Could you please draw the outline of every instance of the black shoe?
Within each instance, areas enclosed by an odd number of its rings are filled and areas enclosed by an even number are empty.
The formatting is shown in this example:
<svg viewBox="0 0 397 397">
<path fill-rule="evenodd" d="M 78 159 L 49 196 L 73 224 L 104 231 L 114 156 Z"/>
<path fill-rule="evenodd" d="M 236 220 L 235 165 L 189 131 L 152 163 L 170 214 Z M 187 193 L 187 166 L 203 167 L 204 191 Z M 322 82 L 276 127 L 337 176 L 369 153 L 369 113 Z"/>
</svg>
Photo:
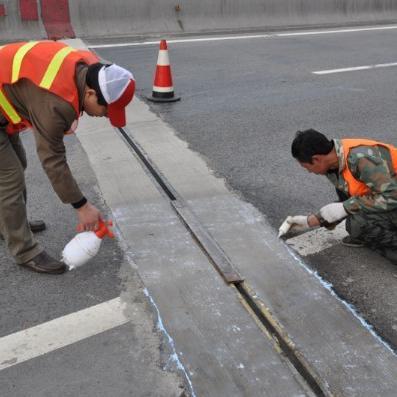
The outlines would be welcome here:
<svg viewBox="0 0 397 397">
<path fill-rule="evenodd" d="M 44 221 L 42 220 L 35 220 L 33 221 L 29 221 L 29 225 L 32 232 L 35 233 L 43 231 L 46 229 L 46 225 Z"/>
<path fill-rule="evenodd" d="M 44 250 L 43 252 L 39 254 L 27 262 L 20 265 L 28 268 L 36 272 L 43 273 L 56 274 L 60 274 L 64 273 L 67 269 L 67 267 L 64 263 L 57 260 L 48 255 Z"/>
<path fill-rule="evenodd" d="M 350 247 L 359 248 L 364 247 L 364 243 L 361 240 L 355 239 L 348 235 L 349 236 L 345 236 L 342 240 L 342 245 Z"/>
<path fill-rule="evenodd" d="M 40 232 L 46 230 L 46 225 L 44 221 L 40 220 L 36 220 L 32 221 L 29 221 L 29 225 L 32 232 L 35 233 Z M 4 240 L 4 238 L 2 234 L 0 234 L 0 240 Z"/>
</svg>

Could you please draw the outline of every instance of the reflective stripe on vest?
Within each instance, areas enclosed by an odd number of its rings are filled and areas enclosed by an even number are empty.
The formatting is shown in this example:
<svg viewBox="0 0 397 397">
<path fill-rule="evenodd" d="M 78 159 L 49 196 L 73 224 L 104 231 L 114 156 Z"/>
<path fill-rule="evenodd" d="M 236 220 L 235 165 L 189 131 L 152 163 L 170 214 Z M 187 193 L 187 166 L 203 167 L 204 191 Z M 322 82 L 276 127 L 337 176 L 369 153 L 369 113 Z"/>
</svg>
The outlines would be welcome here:
<svg viewBox="0 0 397 397">
<path fill-rule="evenodd" d="M 18 49 L 13 58 L 12 66 L 12 70 L 11 81 L 13 83 L 17 81 L 19 77 L 20 70 L 23 59 L 28 51 L 35 46 L 39 42 L 33 41 L 25 44 Z M 14 124 L 18 124 L 22 122 L 22 118 L 21 118 L 12 104 L 10 103 L 2 90 L 0 90 L 0 106 L 8 119 Z M 3 45 L 0 49 L 4 47 Z"/>
<path fill-rule="evenodd" d="M 71 47 L 65 47 L 61 49 L 54 55 L 49 64 L 40 83 L 40 87 L 49 90 L 60 69 L 67 55 L 75 50 Z M 32 48 L 40 42 L 36 41 L 31 41 L 21 46 L 16 52 L 12 60 L 11 83 L 17 82 L 19 78 L 22 63 L 25 57 Z M 22 119 L 12 104 L 11 104 L 2 90 L 0 90 L 0 106 L 4 114 L 12 124 L 18 124 L 22 122 Z M 0 49 L 4 47 L 5 46 L 1 46 Z"/>
<path fill-rule="evenodd" d="M 346 182 L 348 186 L 349 196 L 363 196 L 369 193 L 371 190 L 366 184 L 356 179 L 351 172 L 348 166 L 348 157 L 351 150 L 352 149 L 359 146 L 380 146 L 388 149 L 390 154 L 393 168 L 397 173 L 397 148 L 391 145 L 384 143 L 372 140 L 364 139 L 342 139 L 344 162 L 345 166 L 342 172 L 342 177 Z"/>
<path fill-rule="evenodd" d="M 14 124 L 18 124 L 22 122 L 22 120 L 18 113 L 16 111 L 12 104 L 8 101 L 7 97 L 4 94 L 2 90 L 0 90 L 0 106 L 7 118 Z"/>
<path fill-rule="evenodd" d="M 15 83 L 18 80 L 22 62 L 25 56 L 29 51 L 32 48 L 38 43 L 37 41 L 33 41 L 25 44 L 18 49 L 13 58 L 12 71 L 11 83 Z"/>
<path fill-rule="evenodd" d="M 40 87 L 47 89 L 49 89 L 51 86 L 61 66 L 67 55 L 75 50 L 71 47 L 64 47 L 57 52 L 51 61 L 40 83 Z"/>
<path fill-rule="evenodd" d="M 33 41 L 35 42 L 12 43 L 0 46 L 0 90 L 2 94 L 0 98 L 0 111 L 9 120 L 10 134 L 18 130 L 22 125 L 29 124 L 29 120 L 23 120 L 7 97 L 3 85 L 15 84 L 22 79 L 26 79 L 35 85 L 63 99 L 72 106 L 76 114 L 76 118 L 79 117 L 81 105 L 78 88 L 76 84 L 76 66 L 80 63 L 89 65 L 99 61 L 98 57 L 94 54 L 88 51 L 75 49 L 59 42 L 45 41 Z"/>
</svg>

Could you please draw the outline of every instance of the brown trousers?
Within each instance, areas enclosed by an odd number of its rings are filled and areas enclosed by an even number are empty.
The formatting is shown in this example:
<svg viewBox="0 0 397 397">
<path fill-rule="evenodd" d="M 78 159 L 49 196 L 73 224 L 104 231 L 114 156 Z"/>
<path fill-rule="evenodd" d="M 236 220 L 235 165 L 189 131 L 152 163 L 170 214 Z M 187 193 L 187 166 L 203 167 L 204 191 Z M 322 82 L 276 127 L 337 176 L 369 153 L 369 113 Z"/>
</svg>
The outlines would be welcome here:
<svg viewBox="0 0 397 397">
<path fill-rule="evenodd" d="M 15 259 L 18 264 L 20 264 L 28 261 L 43 251 L 33 236 L 27 219 L 26 200 L 26 190 L 24 174 L 27 164 L 25 151 L 18 133 L 10 136 L 0 126 L 0 231 L 6 242 L 10 253 Z"/>
</svg>

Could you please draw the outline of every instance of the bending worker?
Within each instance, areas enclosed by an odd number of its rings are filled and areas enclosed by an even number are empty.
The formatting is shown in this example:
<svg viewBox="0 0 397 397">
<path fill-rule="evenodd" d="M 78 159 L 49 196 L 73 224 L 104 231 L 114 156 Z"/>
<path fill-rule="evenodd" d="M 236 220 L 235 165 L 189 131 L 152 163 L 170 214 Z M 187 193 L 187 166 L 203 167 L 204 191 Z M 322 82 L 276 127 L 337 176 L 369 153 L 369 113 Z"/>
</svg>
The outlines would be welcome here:
<svg viewBox="0 0 397 397">
<path fill-rule="evenodd" d="M 364 139 L 336 139 L 330 140 L 319 132 L 311 129 L 304 131 L 298 131 L 292 145 L 292 154 L 302 167 L 313 173 L 326 176 L 336 188 L 341 201 L 328 204 L 321 208 L 318 213 L 307 216 L 289 216 L 280 227 L 279 237 L 291 230 L 300 230 L 311 227 L 335 225 L 346 218 L 346 229 L 349 235 L 344 238 L 345 245 L 356 246 L 364 245 L 378 252 L 389 259 L 393 263 L 397 265 L 397 148 L 385 143 Z"/>
<path fill-rule="evenodd" d="M 120 127 L 125 125 L 125 108 L 132 98 L 135 90 L 135 82 L 130 72 L 114 64 L 104 65 L 98 62 L 98 58 L 89 51 L 76 50 L 62 43 L 49 41 L 7 44 L 0 48 L 0 232 L 17 264 L 41 273 L 62 273 L 67 269 L 63 263 L 49 256 L 33 237 L 32 232 L 45 229 L 44 221 L 29 223 L 27 219 L 24 173 L 26 166 L 26 156 L 18 133 L 28 127 L 32 128 L 36 143 L 38 156 L 53 188 L 63 203 L 71 204 L 76 211 L 79 231 L 95 230 L 101 217 L 100 211 L 86 199 L 80 190 L 67 164 L 63 139 L 65 134 L 74 132 L 79 116 L 84 112 L 91 116 L 107 116 L 113 126 Z"/>
</svg>

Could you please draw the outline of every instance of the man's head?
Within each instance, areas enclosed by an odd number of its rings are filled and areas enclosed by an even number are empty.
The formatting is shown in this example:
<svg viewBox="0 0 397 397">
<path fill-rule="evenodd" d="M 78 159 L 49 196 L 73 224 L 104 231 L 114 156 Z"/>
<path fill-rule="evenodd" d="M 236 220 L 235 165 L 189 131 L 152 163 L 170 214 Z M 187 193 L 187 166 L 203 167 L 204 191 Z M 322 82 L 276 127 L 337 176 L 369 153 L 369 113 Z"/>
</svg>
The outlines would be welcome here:
<svg viewBox="0 0 397 397">
<path fill-rule="evenodd" d="M 319 132 L 313 129 L 309 129 L 302 131 L 298 131 L 292 143 L 291 149 L 292 155 L 295 159 L 297 159 L 301 166 L 310 172 L 323 175 L 327 173 L 327 171 L 337 165 L 337 159 L 333 149 L 334 149 L 334 142 Z"/>
<path fill-rule="evenodd" d="M 125 108 L 132 99 L 135 91 L 135 81 L 133 75 L 127 70 L 115 64 L 107 65 L 96 63 L 88 67 L 86 82 L 86 88 L 83 101 L 83 108 L 89 116 L 96 116 L 100 117 L 105 116 L 109 118 L 112 125 L 116 127 L 122 127 L 126 125 Z"/>
</svg>

